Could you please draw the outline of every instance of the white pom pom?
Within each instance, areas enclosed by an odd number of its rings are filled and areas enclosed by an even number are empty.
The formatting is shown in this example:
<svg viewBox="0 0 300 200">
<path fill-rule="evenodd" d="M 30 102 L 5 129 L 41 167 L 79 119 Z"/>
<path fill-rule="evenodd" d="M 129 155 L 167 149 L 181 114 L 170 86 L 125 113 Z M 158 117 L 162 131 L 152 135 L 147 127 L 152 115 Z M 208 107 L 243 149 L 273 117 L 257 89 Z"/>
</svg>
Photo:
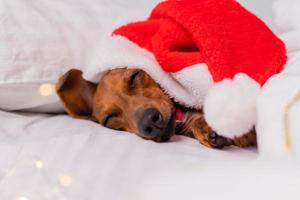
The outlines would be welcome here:
<svg viewBox="0 0 300 200">
<path fill-rule="evenodd" d="M 204 108 L 205 118 L 209 126 L 220 135 L 230 138 L 238 137 L 249 132 L 253 127 L 256 121 L 256 100 L 260 90 L 260 85 L 255 81 L 246 75 L 240 73 L 235 76 L 233 80 L 227 79 L 215 84 L 209 91 L 205 99 L 204 104 Z"/>
</svg>

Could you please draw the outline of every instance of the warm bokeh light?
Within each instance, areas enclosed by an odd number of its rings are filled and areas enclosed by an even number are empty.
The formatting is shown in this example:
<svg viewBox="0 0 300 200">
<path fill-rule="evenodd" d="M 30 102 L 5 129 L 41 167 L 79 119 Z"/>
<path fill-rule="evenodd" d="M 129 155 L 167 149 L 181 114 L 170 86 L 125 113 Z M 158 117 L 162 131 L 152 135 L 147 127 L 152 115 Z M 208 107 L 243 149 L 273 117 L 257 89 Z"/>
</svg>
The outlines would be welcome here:
<svg viewBox="0 0 300 200">
<path fill-rule="evenodd" d="M 67 187 L 71 185 L 73 181 L 73 178 L 72 177 L 67 175 L 63 175 L 62 177 L 61 175 L 59 182 L 60 180 L 60 183 L 62 186 Z"/>
<path fill-rule="evenodd" d="M 41 84 L 39 88 L 39 91 L 42 96 L 49 96 L 53 95 L 55 90 L 55 86 L 53 84 L 47 83 L 43 83 L 45 84 Z"/>
</svg>

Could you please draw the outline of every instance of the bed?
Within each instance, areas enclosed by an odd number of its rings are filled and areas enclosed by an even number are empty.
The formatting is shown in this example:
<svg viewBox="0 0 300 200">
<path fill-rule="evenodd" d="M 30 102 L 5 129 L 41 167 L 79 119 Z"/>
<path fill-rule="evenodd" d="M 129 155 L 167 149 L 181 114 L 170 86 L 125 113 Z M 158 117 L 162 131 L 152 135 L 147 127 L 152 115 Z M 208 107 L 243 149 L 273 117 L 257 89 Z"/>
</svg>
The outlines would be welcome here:
<svg viewBox="0 0 300 200">
<path fill-rule="evenodd" d="M 272 145 L 264 146 L 263 141 L 270 140 L 270 134 L 261 139 L 261 149 L 249 148 L 243 149 L 231 147 L 223 151 L 206 148 L 193 139 L 181 136 L 174 136 L 169 143 L 162 144 L 143 140 L 131 134 L 110 130 L 90 121 L 73 119 L 64 114 L 59 114 L 61 107 L 56 97 L 50 97 L 54 90 L 47 84 L 40 88 L 41 83 L 53 84 L 50 80 L 45 79 L 30 88 L 46 94 L 36 103 L 36 94 L 27 92 L 17 97 L 9 97 L 9 93 L 2 94 L 8 89 L 12 91 L 19 87 L 22 82 L 1 86 L 0 90 L 5 101 L 1 100 L 0 123 L 0 199 L 33 200 L 97 200 L 101 199 L 116 200 L 203 199 L 299 199 L 300 172 L 296 154 L 286 154 L 286 149 L 282 149 L 279 156 Z M 267 22 L 275 32 L 280 33 L 281 29 L 276 26 L 271 10 L 273 1 L 248 1 L 244 0 L 240 2 Z M 271 115 L 270 111 L 278 106 L 270 104 L 270 91 L 274 91 L 269 83 L 259 99 L 261 116 L 263 123 Z M 145 3 L 136 3 L 139 1 L 130 1 L 135 3 L 132 9 L 144 17 L 144 11 L 154 6 L 157 1 Z M 116 1 L 120 6 L 118 12 L 130 5 L 122 1 Z M 271 122 L 258 124 L 261 131 L 269 127 Z M 296 126 L 297 122 L 292 122 L 292 135 L 299 131 Z M 1 5 L 8 5 L 12 9 L 13 3 L 9 4 L 8 1 L 2 0 Z M 132 13 L 127 15 L 126 20 L 132 20 L 136 17 Z M 283 0 L 278 3 L 277 8 L 284 7 Z M 29 99 L 28 104 L 21 104 L 25 97 Z M 115 15 L 109 8 L 105 15 Z M 84 63 L 86 58 L 80 60 L 76 64 Z M 294 110 L 295 119 L 299 121 L 299 117 Z M 300 49 L 294 48 L 293 55 L 298 56 L 294 53 Z M 117 20 L 114 25 L 124 23 Z M 20 107 L 13 109 L 16 102 Z M 101 2 L 110 5 L 109 0 Z M 34 1 L 28 1 L 25 7 Z M 43 77 L 52 77 L 52 73 Z M 109 27 L 104 27 L 105 30 L 110 31 Z M 87 44 L 87 51 L 91 51 Z M 292 62 L 297 66 L 297 62 Z M 10 1 L 16 3 L 19 1 Z"/>
</svg>

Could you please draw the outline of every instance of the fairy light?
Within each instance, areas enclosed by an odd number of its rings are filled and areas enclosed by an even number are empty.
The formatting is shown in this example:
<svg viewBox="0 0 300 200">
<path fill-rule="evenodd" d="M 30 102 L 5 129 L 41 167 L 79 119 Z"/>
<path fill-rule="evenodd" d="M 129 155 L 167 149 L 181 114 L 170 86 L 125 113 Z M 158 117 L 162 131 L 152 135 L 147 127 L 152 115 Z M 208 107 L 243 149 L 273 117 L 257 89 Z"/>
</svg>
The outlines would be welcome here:
<svg viewBox="0 0 300 200">
<path fill-rule="evenodd" d="M 53 84 L 47 83 L 43 83 L 45 84 L 41 84 L 39 88 L 39 91 L 42 96 L 50 96 L 54 94 L 55 88 Z"/>
<path fill-rule="evenodd" d="M 72 183 L 73 182 L 73 178 L 71 176 L 67 175 L 64 175 L 60 177 L 59 181 L 61 185 L 65 187 L 69 187 Z"/>
<path fill-rule="evenodd" d="M 37 160 L 35 163 L 36 168 L 40 169 L 44 167 L 44 162 L 40 160 Z"/>
<path fill-rule="evenodd" d="M 22 196 L 17 199 L 18 200 L 29 200 L 27 197 L 23 196 Z"/>
</svg>

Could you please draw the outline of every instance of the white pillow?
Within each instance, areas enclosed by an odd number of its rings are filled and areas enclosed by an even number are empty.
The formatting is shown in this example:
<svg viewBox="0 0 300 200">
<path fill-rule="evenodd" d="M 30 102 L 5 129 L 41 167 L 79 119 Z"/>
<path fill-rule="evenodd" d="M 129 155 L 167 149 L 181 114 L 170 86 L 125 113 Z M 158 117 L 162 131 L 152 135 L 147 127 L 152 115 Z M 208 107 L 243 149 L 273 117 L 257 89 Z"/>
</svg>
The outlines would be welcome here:
<svg viewBox="0 0 300 200">
<path fill-rule="evenodd" d="M 40 0 L 0 0 L 0 109 L 11 110 L 16 110 L 27 109 L 37 111 L 47 112 L 60 111 L 61 107 L 54 89 L 54 84 L 60 76 L 70 68 L 78 68 L 86 72 L 90 69 L 87 66 L 90 60 L 93 60 L 92 56 L 102 40 L 110 36 L 113 29 L 125 23 L 145 18 L 158 1 L 136 0 L 55 0 L 48 1 Z"/>
</svg>

